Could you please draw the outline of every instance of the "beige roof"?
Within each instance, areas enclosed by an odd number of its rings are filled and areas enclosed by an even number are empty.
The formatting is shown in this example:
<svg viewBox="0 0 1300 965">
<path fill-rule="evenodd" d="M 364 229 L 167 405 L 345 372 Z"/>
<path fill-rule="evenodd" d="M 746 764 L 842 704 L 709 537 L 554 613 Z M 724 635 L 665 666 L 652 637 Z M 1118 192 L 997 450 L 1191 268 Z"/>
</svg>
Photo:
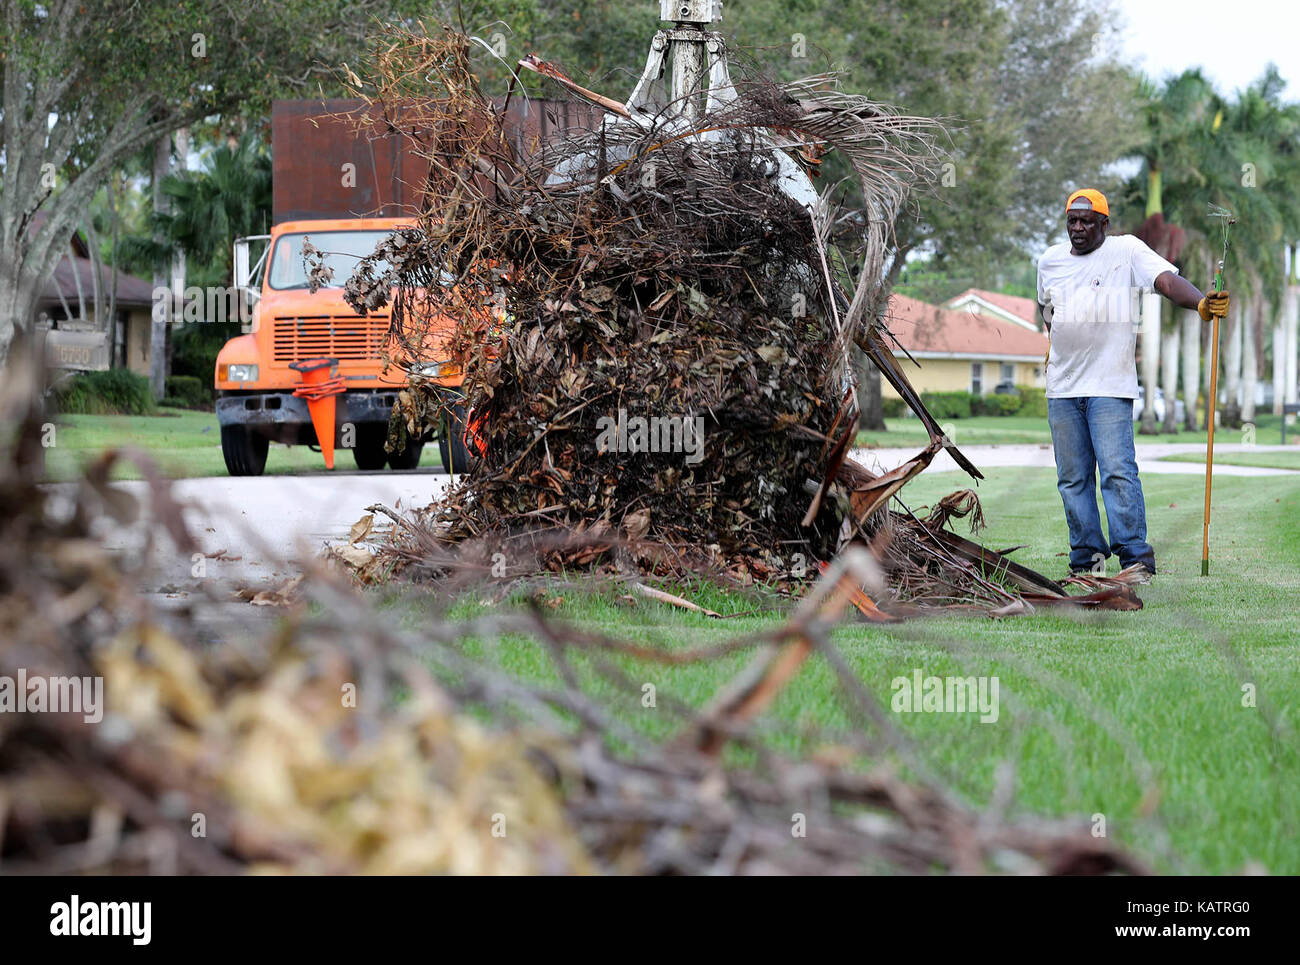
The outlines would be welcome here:
<svg viewBox="0 0 1300 965">
<path fill-rule="evenodd" d="M 891 296 L 886 323 L 901 345 L 910 352 L 936 353 L 989 358 L 1033 357 L 1041 360 L 1049 344 L 1045 335 L 988 314 L 975 314 L 967 311 L 942 308 L 895 293 Z"/>
<path fill-rule="evenodd" d="M 976 297 L 1037 328 L 1039 324 L 1036 317 L 1036 302 L 1032 299 L 974 288 L 970 288 L 946 302 L 945 307 L 953 307 L 972 296 Z"/>
</svg>

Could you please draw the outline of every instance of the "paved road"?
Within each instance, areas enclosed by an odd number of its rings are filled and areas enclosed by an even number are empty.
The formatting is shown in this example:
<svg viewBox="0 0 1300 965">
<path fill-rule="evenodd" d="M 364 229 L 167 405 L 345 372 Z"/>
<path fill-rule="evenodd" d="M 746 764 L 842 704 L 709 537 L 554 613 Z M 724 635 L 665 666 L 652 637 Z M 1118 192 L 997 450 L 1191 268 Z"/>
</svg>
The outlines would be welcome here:
<svg viewBox="0 0 1300 965">
<path fill-rule="evenodd" d="M 1054 456 L 1051 444 L 1010 444 L 1006 445 L 959 445 L 960 449 L 981 472 L 991 467 L 1028 467 L 1055 468 Z M 1139 472 L 1204 475 L 1204 463 L 1162 461 L 1165 456 L 1194 452 L 1204 458 L 1206 446 L 1195 443 L 1145 443 L 1136 446 Z M 922 447 L 910 448 L 857 449 L 852 452 L 853 458 L 868 468 L 887 470 L 897 467 L 913 457 Z M 1296 470 L 1227 465 L 1216 462 L 1214 476 L 1300 476 Z M 1215 443 L 1216 456 L 1231 452 L 1298 452 L 1295 446 L 1227 444 Z M 958 466 L 946 452 L 940 452 L 927 471 L 958 470 Z"/>
<path fill-rule="evenodd" d="M 184 507 L 184 517 L 204 553 L 222 555 L 202 561 L 205 576 L 236 586 L 281 583 L 299 572 L 295 562 L 318 554 L 327 539 L 346 538 L 352 524 L 364 514 L 366 507 L 379 502 L 391 508 L 425 506 L 445 489 L 450 478 L 437 470 L 415 470 L 406 472 L 347 472 L 238 478 L 210 477 L 177 480 L 173 485 L 174 496 Z M 170 552 L 169 540 L 166 544 L 159 575 L 160 585 L 186 586 L 193 582 L 192 561 Z M 141 546 L 152 525 L 147 520 L 130 528 L 106 532 L 110 543 L 119 547 Z M 115 484 L 142 498 L 146 493 L 145 482 L 127 481 Z M 72 484 L 53 484 L 50 489 L 65 493 Z"/>
</svg>

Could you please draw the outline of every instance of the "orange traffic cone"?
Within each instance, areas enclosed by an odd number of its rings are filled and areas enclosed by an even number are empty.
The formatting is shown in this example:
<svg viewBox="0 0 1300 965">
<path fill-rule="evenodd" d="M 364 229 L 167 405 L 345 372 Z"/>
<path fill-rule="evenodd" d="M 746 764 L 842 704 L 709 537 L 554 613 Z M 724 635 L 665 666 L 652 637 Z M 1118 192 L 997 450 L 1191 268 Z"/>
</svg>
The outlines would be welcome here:
<svg viewBox="0 0 1300 965">
<path fill-rule="evenodd" d="M 477 452 L 480 458 L 485 458 L 487 453 L 487 445 L 484 435 L 486 428 L 486 414 L 476 413 L 474 409 L 470 409 L 466 416 L 466 424 L 464 436 L 464 442 L 467 448 L 471 448 Z"/>
<path fill-rule="evenodd" d="M 294 395 L 307 399 L 309 411 L 327 469 L 334 469 L 334 451 L 336 408 L 336 396 L 346 390 L 344 380 L 336 374 L 337 360 L 332 358 L 316 358 L 293 363 L 289 366 L 300 373 L 303 383 L 294 390 Z"/>
</svg>

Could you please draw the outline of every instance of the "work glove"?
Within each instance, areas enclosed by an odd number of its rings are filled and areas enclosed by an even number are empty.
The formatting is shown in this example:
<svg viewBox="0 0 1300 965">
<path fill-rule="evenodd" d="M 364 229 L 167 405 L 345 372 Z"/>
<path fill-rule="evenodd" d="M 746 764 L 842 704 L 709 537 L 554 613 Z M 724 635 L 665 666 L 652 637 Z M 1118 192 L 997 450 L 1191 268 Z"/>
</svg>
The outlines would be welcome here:
<svg viewBox="0 0 1300 965">
<path fill-rule="evenodd" d="M 1225 290 L 1218 292 L 1209 292 L 1201 299 L 1197 306 L 1198 313 L 1203 321 L 1209 321 L 1214 317 L 1225 318 L 1229 308 L 1229 293 Z"/>
</svg>

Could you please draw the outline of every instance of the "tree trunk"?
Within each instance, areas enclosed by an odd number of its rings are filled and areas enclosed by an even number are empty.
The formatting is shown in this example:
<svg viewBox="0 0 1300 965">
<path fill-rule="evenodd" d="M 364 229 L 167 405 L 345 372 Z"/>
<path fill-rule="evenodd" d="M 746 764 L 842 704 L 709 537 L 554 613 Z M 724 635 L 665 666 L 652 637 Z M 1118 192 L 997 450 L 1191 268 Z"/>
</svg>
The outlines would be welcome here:
<svg viewBox="0 0 1300 965">
<path fill-rule="evenodd" d="M 1284 354 L 1284 403 L 1294 405 L 1297 401 L 1297 369 L 1300 329 L 1300 280 L 1297 276 L 1300 267 L 1297 263 L 1300 251 L 1293 245 L 1291 251 L 1291 263 L 1283 296 L 1283 327 L 1286 334 Z"/>
<path fill-rule="evenodd" d="M 1162 171 L 1157 165 L 1151 164 L 1148 169 L 1148 181 L 1147 202 L 1144 217 L 1149 218 L 1153 215 L 1158 213 L 1163 215 L 1162 200 Z"/>
<path fill-rule="evenodd" d="M 62 288 L 56 285 L 55 290 L 58 296 L 65 319 L 71 321 L 75 317 Z M 77 277 L 75 262 L 72 261 L 71 251 L 65 256 L 69 262 L 74 277 Z"/>
<path fill-rule="evenodd" d="M 1190 431 L 1197 431 L 1200 427 L 1198 423 L 1197 410 L 1200 387 L 1201 366 L 1199 357 L 1203 324 L 1198 313 L 1193 308 L 1182 312 L 1182 334 L 1181 338 L 1183 359 L 1182 370 L 1185 409 L 1184 428 Z"/>
<path fill-rule="evenodd" d="M 1281 415 L 1282 411 L 1284 387 L 1286 337 L 1280 315 L 1273 325 L 1271 331 L 1272 353 L 1272 402 L 1271 411 L 1276 415 Z"/>
<path fill-rule="evenodd" d="M 1241 419 L 1243 424 L 1253 424 L 1255 420 L 1258 374 L 1257 333 L 1264 313 L 1265 303 L 1262 294 L 1262 288 L 1257 280 L 1251 291 L 1252 304 L 1248 306 L 1248 311 L 1242 313 L 1240 320 L 1242 331 L 1241 370 L 1241 388 L 1242 392 Z"/>
<path fill-rule="evenodd" d="M 1165 413 L 1161 431 L 1167 433 L 1175 433 L 1179 430 L 1176 418 L 1177 396 L 1180 356 L 1180 325 L 1176 319 L 1162 334 L 1161 358 L 1163 378 L 1162 389 L 1165 402 Z"/>
<path fill-rule="evenodd" d="M 860 366 L 859 391 L 859 404 L 861 408 L 859 425 L 863 429 L 878 431 L 886 430 L 883 412 L 882 379 L 881 373 L 873 363 L 863 358 Z M 898 239 L 886 278 L 886 290 L 891 292 L 913 246 L 910 242 Z"/>
<path fill-rule="evenodd" d="M 150 385 L 154 400 L 160 400 L 165 392 L 167 333 L 171 312 L 171 299 L 163 312 L 154 312 L 151 318 L 150 343 Z M 162 189 L 162 182 L 170 171 L 171 135 L 164 135 L 155 142 L 152 173 L 153 209 L 155 213 L 164 213 L 170 208 Z M 169 288 L 169 267 L 165 262 L 156 264 L 153 281 L 154 289 Z"/>
<path fill-rule="evenodd" d="M 87 319 L 86 302 L 84 289 L 79 268 L 74 256 L 74 249 L 69 245 L 67 258 L 77 294 L 78 306 L 76 321 L 84 323 Z M 93 271 L 94 264 L 93 256 L 90 260 Z"/>
<path fill-rule="evenodd" d="M 1221 382 L 1224 392 L 1221 422 L 1223 426 L 1235 428 L 1240 426 L 1240 391 L 1242 352 L 1242 333 L 1247 306 L 1244 298 L 1232 302 L 1226 322 L 1228 327 L 1222 334 L 1223 342 L 1221 353 L 1224 370 Z"/>
<path fill-rule="evenodd" d="M 11 342 L 18 333 L 30 334 L 39 301 L 39 287 L 31 284 L 24 284 L 21 275 L 21 261 L 17 258 L 0 258 L 0 373 L 7 363 Z"/>
<path fill-rule="evenodd" d="M 855 346 L 858 358 L 861 359 L 858 398 L 861 411 L 859 424 L 862 429 L 881 431 L 886 429 L 883 414 L 882 379 L 879 369 L 864 356 Z"/>
<path fill-rule="evenodd" d="M 1141 296 L 1140 340 L 1142 357 L 1140 367 L 1143 403 L 1139 429 L 1140 434 L 1156 434 L 1155 396 L 1159 373 L 1162 307 L 1162 297 L 1156 292 L 1146 292 Z M 1148 166 L 1147 200 L 1145 214 L 1148 219 L 1157 214 L 1163 215 L 1162 196 L 1162 171 L 1155 163 Z"/>
<path fill-rule="evenodd" d="M 118 206 L 118 191 L 121 185 L 115 172 L 108 183 L 107 195 L 110 211 L 111 229 L 110 260 L 113 272 L 109 294 L 108 315 L 109 368 L 117 367 L 119 363 L 116 354 L 117 339 L 119 328 L 117 304 L 117 292 L 118 278 L 117 267 L 119 260 L 118 246 L 120 234 L 120 218 Z M 125 358 L 120 364 L 125 364 Z"/>
<path fill-rule="evenodd" d="M 85 232 L 92 275 L 93 308 L 94 318 L 96 328 L 108 331 L 110 327 L 106 324 L 108 307 L 107 303 L 108 295 L 104 288 L 104 265 L 99 244 L 99 238 L 94 225 L 93 213 L 87 211 L 85 221 Z"/>
<path fill-rule="evenodd" d="M 1272 393 L 1271 412 L 1276 415 L 1282 415 L 1283 398 L 1285 382 L 1285 360 L 1286 338 L 1283 317 L 1286 285 L 1289 278 L 1288 247 L 1284 244 L 1281 251 L 1283 288 L 1282 301 L 1271 308 L 1272 379 Z"/>
<path fill-rule="evenodd" d="M 1162 297 L 1157 293 L 1152 292 L 1141 295 L 1141 323 L 1140 334 L 1142 351 L 1141 376 L 1144 403 L 1141 416 L 1139 434 L 1157 434 L 1154 403 L 1158 380 L 1158 367 L 1160 352 L 1161 322 L 1161 309 Z"/>
<path fill-rule="evenodd" d="M 177 244 L 173 250 L 173 256 L 170 268 L 170 286 L 172 293 L 171 306 L 182 305 L 186 281 L 186 256 L 183 248 Z M 176 170 L 183 172 L 188 170 L 189 134 L 188 127 L 180 127 L 174 134 L 175 152 L 177 159 Z M 164 395 L 166 378 L 170 376 L 173 368 L 174 338 L 176 327 L 183 320 L 173 317 L 167 328 L 164 376 Z"/>
</svg>

